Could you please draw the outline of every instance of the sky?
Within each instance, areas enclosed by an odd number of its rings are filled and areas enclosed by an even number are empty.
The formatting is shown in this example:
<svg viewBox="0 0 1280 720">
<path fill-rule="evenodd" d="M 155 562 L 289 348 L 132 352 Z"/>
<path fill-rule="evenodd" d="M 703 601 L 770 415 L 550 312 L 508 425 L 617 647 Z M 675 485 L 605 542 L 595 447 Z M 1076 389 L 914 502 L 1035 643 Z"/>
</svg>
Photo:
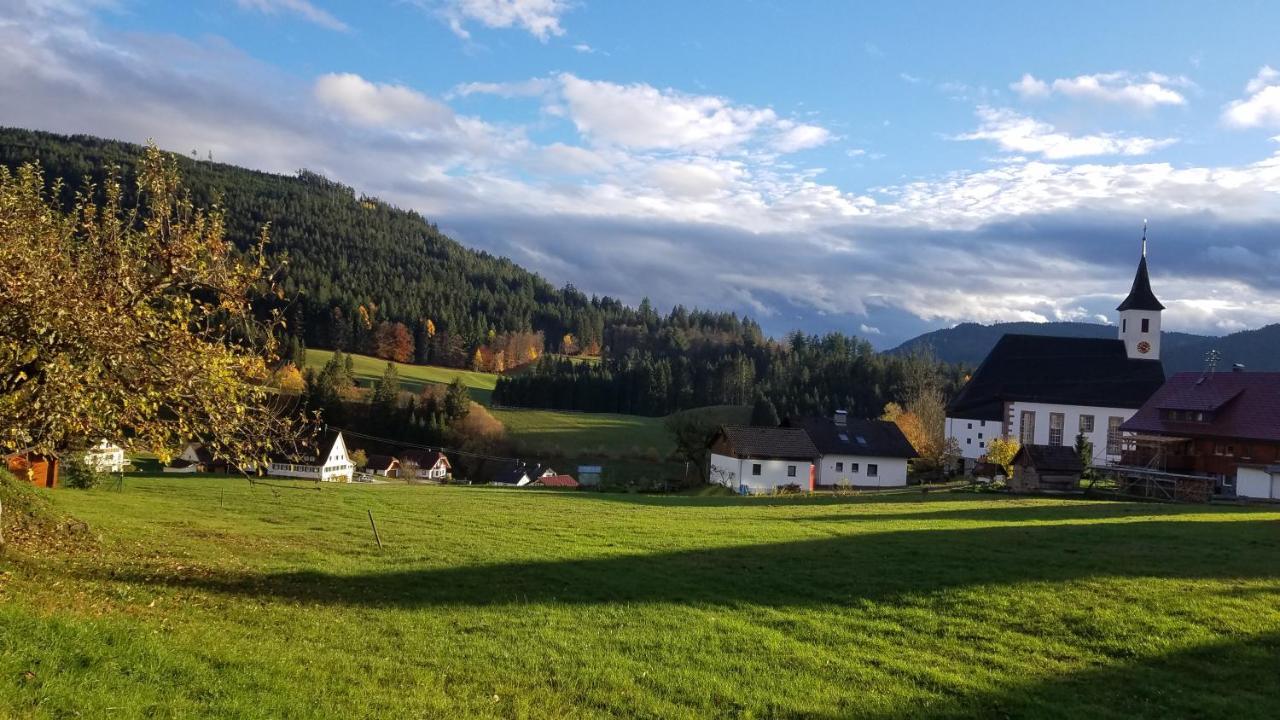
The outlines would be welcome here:
<svg viewBox="0 0 1280 720">
<path fill-rule="evenodd" d="M 1153 286 L 1166 306 L 1164 329 L 1219 335 L 1280 321 L 1280 46 L 1280 4 L 1264 2 L 894 3 L 545 0 L 0 0 L 0 125 L 111 137 L 282 174 L 305 168 L 424 215 L 465 245 L 509 257 L 553 282 L 623 299 L 747 313 L 772 334 L 840 330 L 887 348 L 927 330 L 967 322 L 1068 320 L 1111 323 L 1133 277 L 1146 218 Z"/>
</svg>

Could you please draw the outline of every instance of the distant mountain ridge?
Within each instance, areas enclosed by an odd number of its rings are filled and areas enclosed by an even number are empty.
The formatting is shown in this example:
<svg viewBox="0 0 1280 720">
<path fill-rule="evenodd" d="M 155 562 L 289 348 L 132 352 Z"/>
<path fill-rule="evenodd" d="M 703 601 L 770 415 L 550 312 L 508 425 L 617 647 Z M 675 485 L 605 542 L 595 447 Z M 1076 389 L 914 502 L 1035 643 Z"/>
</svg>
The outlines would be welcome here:
<svg viewBox="0 0 1280 720">
<path fill-rule="evenodd" d="M 1001 336 L 1012 333 L 1066 337 L 1113 338 L 1118 334 L 1115 325 L 1067 322 L 1036 323 L 1032 322 L 1011 322 L 988 325 L 968 323 L 926 333 L 905 342 L 888 352 L 901 355 L 929 346 L 942 361 L 975 366 L 983 360 Z M 1207 352 L 1216 348 L 1221 354 L 1219 369 L 1228 369 L 1235 363 L 1244 364 L 1248 370 L 1280 371 L 1280 323 L 1219 337 L 1165 331 L 1162 338 L 1162 357 L 1167 374 L 1203 369 Z"/>
</svg>

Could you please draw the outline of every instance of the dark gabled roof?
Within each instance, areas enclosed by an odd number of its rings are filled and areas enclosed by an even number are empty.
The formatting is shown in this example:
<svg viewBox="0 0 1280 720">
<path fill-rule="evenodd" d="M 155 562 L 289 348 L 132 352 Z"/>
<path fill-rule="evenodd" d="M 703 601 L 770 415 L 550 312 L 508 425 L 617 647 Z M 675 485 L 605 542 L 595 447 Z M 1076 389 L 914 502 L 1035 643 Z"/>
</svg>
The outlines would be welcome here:
<svg viewBox="0 0 1280 720">
<path fill-rule="evenodd" d="M 1144 254 L 1140 261 L 1131 289 L 1128 295 L 1116 309 L 1120 311 L 1133 310 L 1161 311 L 1165 308 L 1156 297 L 1151 288 L 1146 258 Z"/>
<path fill-rule="evenodd" d="M 913 458 L 918 454 L 896 424 L 887 421 L 867 419 L 846 419 L 844 427 L 838 426 L 831 418 L 813 417 L 809 418 L 789 419 L 786 424 L 790 427 L 803 428 L 821 455 L 844 455 Z"/>
<path fill-rule="evenodd" d="M 722 427 L 713 446 L 722 437 L 727 444 L 729 452 L 735 457 L 742 459 L 796 459 L 813 460 L 821 455 L 804 429 L 788 427 L 752 427 L 727 425 Z"/>
<path fill-rule="evenodd" d="M 1018 465 L 1027 463 L 1039 471 L 1078 473 L 1083 471 L 1083 466 L 1079 455 L 1074 447 L 1062 445 L 1024 445 L 1013 458 L 1013 464 Z"/>
<path fill-rule="evenodd" d="M 416 449 L 407 449 L 400 452 L 399 459 L 403 462 L 412 462 L 417 465 L 420 469 L 428 469 L 432 468 L 443 459 L 448 464 L 447 457 L 441 451 L 432 451 Z"/>
<path fill-rule="evenodd" d="M 1206 437 L 1280 442 L 1280 372 L 1227 372 L 1207 374 L 1188 372 L 1175 374 L 1122 427 L 1124 431 L 1183 437 Z M 1166 420 L 1161 410 L 1205 410 L 1207 422 L 1189 422 Z"/>
<path fill-rule="evenodd" d="M 388 455 L 374 454 L 368 456 L 366 468 L 372 470 L 379 470 L 386 471 L 394 464 L 398 463 L 397 459 Z"/>
<path fill-rule="evenodd" d="M 522 478 L 528 476 L 529 468 L 524 466 L 514 466 L 500 470 L 495 476 L 492 481 L 494 484 L 517 485 Z"/>
<path fill-rule="evenodd" d="M 531 479 L 535 479 L 547 475 L 553 476 L 557 474 L 549 465 L 541 465 L 530 466 L 529 471 L 529 475 Z"/>
<path fill-rule="evenodd" d="M 1123 342 L 1117 339 L 1078 338 L 1007 334 L 1001 338 L 958 395 L 948 406 L 948 417 L 1002 421 L 1003 403 L 1013 401 L 1036 402 L 1096 407 L 1138 408 L 1164 383 L 1163 364 L 1158 360 L 1129 359 Z"/>
</svg>

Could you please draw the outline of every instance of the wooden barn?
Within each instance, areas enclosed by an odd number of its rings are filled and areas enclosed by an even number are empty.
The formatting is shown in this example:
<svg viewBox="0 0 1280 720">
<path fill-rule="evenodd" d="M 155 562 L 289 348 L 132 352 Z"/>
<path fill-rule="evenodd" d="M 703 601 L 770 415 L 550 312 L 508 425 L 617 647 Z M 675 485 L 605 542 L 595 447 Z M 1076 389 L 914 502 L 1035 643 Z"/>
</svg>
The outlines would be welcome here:
<svg viewBox="0 0 1280 720">
<path fill-rule="evenodd" d="M 57 487 L 59 482 L 59 460 L 55 457 L 31 453 L 18 453 L 6 457 L 6 464 L 8 471 L 20 480 L 25 480 L 37 487 L 52 488 Z"/>
<path fill-rule="evenodd" d="M 1033 492 L 1046 490 L 1059 491 L 1072 491 L 1078 488 L 1083 470 L 1082 462 L 1074 447 L 1059 445 L 1026 445 L 1021 448 L 1013 460 L 1013 477 L 1008 480 L 1009 489 L 1014 492 Z"/>
</svg>

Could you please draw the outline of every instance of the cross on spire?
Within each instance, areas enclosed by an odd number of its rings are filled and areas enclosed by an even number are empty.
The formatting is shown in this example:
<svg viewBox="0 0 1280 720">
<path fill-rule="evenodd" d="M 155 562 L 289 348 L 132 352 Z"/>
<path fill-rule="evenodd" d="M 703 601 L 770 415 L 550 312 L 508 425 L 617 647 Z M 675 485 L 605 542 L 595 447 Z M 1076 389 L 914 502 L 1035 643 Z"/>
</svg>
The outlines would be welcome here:
<svg viewBox="0 0 1280 720">
<path fill-rule="evenodd" d="M 1145 258 L 1147 254 L 1147 240 L 1146 236 L 1147 230 L 1147 219 L 1144 218 L 1142 236 L 1142 257 Z"/>
</svg>

